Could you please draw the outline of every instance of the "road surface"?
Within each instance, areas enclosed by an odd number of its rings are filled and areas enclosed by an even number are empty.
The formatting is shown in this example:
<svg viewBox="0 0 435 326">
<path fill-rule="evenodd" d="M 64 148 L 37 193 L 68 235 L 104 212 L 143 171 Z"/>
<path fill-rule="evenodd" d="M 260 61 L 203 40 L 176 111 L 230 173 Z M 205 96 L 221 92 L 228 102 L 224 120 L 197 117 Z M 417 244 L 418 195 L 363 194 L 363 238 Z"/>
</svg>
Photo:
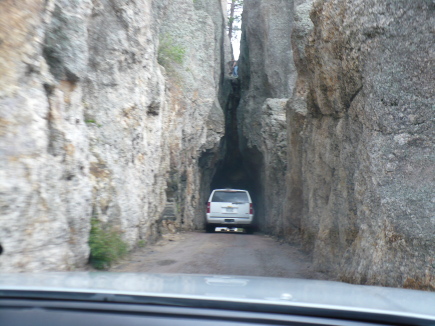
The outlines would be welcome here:
<svg viewBox="0 0 435 326">
<path fill-rule="evenodd" d="M 185 232 L 166 235 L 157 243 L 137 250 L 128 257 L 111 268 L 111 272 L 177 273 L 200 274 L 261 276 L 295 278 L 326 279 L 325 275 L 314 271 L 309 258 L 296 247 L 281 243 L 270 237 L 258 234 L 250 235 L 242 233 L 224 233 Z"/>
</svg>

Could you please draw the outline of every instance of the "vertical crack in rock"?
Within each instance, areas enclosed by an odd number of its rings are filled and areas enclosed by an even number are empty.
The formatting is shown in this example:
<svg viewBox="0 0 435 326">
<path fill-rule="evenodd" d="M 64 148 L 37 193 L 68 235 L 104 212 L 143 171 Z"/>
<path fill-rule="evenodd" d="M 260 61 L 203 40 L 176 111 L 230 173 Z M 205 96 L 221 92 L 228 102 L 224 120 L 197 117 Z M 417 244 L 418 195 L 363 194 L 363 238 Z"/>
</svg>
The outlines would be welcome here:
<svg viewBox="0 0 435 326">
<path fill-rule="evenodd" d="M 225 110 L 225 135 L 223 144 L 225 152 L 223 160 L 220 163 L 212 182 L 212 189 L 221 188 L 234 188 L 238 187 L 243 189 L 241 180 L 245 180 L 247 178 L 245 169 L 243 167 L 243 163 L 239 147 L 237 117 L 237 108 L 240 98 L 240 85 L 239 80 L 235 79 L 231 81 L 231 91 L 228 97 Z"/>
<path fill-rule="evenodd" d="M 54 156 L 56 156 L 56 150 L 53 148 L 55 147 L 54 143 L 56 142 L 55 139 L 57 138 L 56 131 L 53 126 L 52 120 L 53 118 L 52 110 L 51 97 L 52 96 L 54 87 L 53 86 L 46 83 L 43 86 L 46 94 L 46 98 L 48 107 L 48 110 L 46 118 L 47 122 L 48 140 L 48 145 L 47 152 Z"/>
</svg>

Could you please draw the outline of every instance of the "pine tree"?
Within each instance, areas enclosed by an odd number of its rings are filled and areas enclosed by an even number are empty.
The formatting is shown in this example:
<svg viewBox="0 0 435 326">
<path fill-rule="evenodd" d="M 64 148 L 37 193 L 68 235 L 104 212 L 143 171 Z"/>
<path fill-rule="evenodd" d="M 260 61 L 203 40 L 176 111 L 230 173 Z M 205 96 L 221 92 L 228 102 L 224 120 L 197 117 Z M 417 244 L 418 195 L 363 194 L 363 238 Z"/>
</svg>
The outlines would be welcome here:
<svg viewBox="0 0 435 326">
<path fill-rule="evenodd" d="M 235 25 L 235 22 L 239 23 L 241 20 L 241 13 L 243 6 L 243 0 L 229 0 L 228 3 L 228 34 L 230 39 L 234 38 L 233 37 L 233 32 L 236 30 L 240 30 L 239 26 Z"/>
</svg>

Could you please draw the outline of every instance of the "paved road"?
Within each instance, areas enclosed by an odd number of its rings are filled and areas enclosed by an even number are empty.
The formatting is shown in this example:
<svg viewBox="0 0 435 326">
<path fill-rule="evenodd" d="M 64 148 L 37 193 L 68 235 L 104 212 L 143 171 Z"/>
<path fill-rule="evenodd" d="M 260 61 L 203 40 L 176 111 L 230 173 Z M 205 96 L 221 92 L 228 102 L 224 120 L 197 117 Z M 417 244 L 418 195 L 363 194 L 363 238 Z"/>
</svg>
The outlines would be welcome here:
<svg viewBox="0 0 435 326">
<path fill-rule="evenodd" d="M 267 276 L 276 277 L 325 279 L 324 275 L 313 271 L 309 258 L 296 248 L 286 244 L 281 244 L 272 238 L 262 235 L 251 235 L 240 233 L 219 233 L 188 232 L 176 234 L 167 235 L 155 245 L 145 247 L 135 252 L 117 265 L 112 267 L 111 271 L 116 272 L 178 273 L 203 274 L 234 275 Z"/>
</svg>

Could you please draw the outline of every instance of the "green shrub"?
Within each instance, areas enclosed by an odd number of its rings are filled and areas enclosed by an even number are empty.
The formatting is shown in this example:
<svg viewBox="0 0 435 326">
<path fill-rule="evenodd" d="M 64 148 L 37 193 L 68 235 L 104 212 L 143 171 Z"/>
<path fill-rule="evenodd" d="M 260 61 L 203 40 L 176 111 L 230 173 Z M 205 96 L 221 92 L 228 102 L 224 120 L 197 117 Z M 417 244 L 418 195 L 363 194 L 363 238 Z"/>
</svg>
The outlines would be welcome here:
<svg viewBox="0 0 435 326">
<path fill-rule="evenodd" d="M 90 264 L 97 269 L 107 269 L 121 257 L 127 253 L 127 244 L 122 240 L 120 232 L 110 227 L 104 227 L 98 219 L 92 217 L 91 222 L 91 228 L 89 240 L 90 252 Z"/>
<path fill-rule="evenodd" d="M 171 68 L 174 63 L 181 64 L 183 63 L 185 55 L 185 48 L 180 45 L 176 44 L 171 36 L 165 35 L 160 38 L 158 51 L 158 55 L 157 59 L 159 64 L 166 68 Z"/>
</svg>

